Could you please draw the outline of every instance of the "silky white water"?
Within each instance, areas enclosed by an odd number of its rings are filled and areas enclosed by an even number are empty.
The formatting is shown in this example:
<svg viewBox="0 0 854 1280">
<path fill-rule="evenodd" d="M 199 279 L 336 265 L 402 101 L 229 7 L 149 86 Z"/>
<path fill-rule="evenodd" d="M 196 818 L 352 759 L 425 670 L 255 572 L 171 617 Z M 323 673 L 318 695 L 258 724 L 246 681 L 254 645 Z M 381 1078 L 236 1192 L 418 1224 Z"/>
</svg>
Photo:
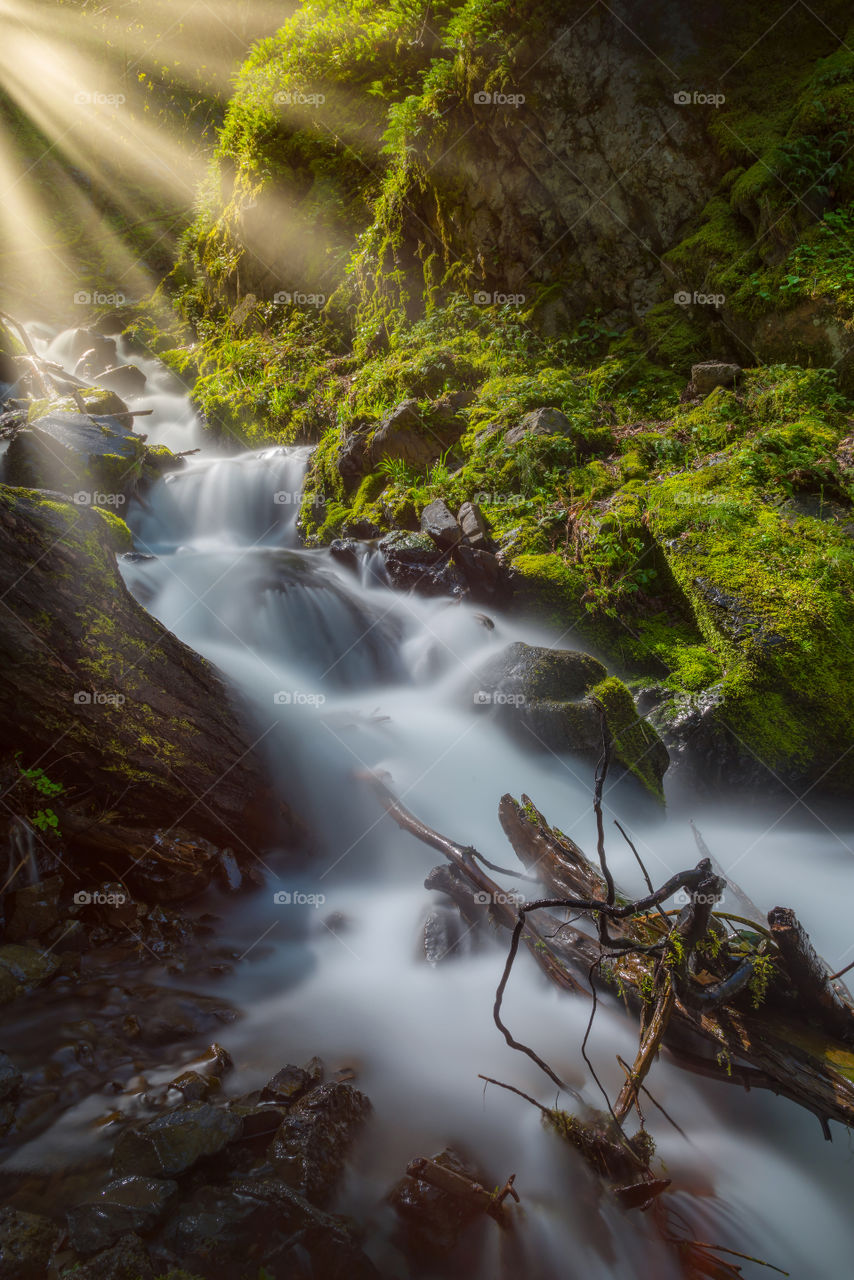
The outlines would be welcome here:
<svg viewBox="0 0 854 1280">
<path fill-rule="evenodd" d="M 224 936 L 244 959 L 214 988 L 246 1013 L 220 1037 L 235 1059 L 238 1087 L 245 1092 L 284 1065 L 319 1053 L 331 1067 L 351 1065 L 375 1109 L 336 1208 L 370 1223 L 367 1247 L 385 1276 L 407 1277 L 407 1264 L 390 1241 L 391 1215 L 383 1199 L 414 1155 L 433 1155 L 450 1143 L 470 1157 L 492 1185 L 514 1172 L 520 1197 L 518 1252 L 486 1221 L 463 1273 L 484 1280 L 500 1275 L 636 1279 L 679 1275 L 674 1253 L 662 1245 L 643 1214 L 622 1212 L 596 1191 L 577 1157 L 541 1127 L 539 1114 L 522 1099 L 482 1084 L 478 1072 L 505 1080 L 551 1106 L 555 1089 L 528 1059 L 507 1047 L 492 1021 L 492 1003 L 506 950 L 503 936 L 430 967 L 419 932 L 434 896 L 422 884 L 439 857 L 391 823 L 358 773 L 387 770 L 392 788 L 420 818 L 506 867 L 515 861 L 496 819 L 499 796 L 526 792 L 550 820 L 590 851 L 595 848 L 590 761 L 520 750 L 473 701 L 484 657 L 513 640 L 580 648 L 573 636 L 541 631 L 516 615 L 494 616 L 495 630 L 486 630 L 472 606 L 391 593 L 372 575 L 340 567 L 327 551 L 299 549 L 294 518 L 308 449 L 275 449 L 224 456 L 204 441 L 187 402 L 150 361 L 137 361 L 149 376 L 149 392 L 137 403 L 156 412 L 136 423 L 153 441 L 202 450 L 128 512 L 138 554 L 119 563 L 131 592 L 177 635 L 220 667 L 241 701 L 280 795 L 304 817 L 317 845 L 298 865 L 273 855 L 264 859 L 265 891 L 216 902 Z M 847 1134 L 834 1124 L 834 1144 L 824 1143 L 817 1121 L 786 1101 L 695 1078 L 661 1059 L 649 1077 L 650 1090 L 691 1137 L 688 1144 L 650 1104 L 645 1113 L 662 1158 L 697 1237 L 760 1256 L 805 1280 L 836 1280 L 850 1271 L 852 1158 Z M 834 969 L 854 958 L 849 906 L 854 888 L 854 822 L 819 799 L 704 802 L 671 786 L 664 812 L 629 782 L 613 778 L 605 785 L 610 864 L 621 888 L 643 891 L 641 873 L 610 822 L 616 816 L 629 831 L 656 883 L 698 859 L 687 819 L 694 818 L 716 858 L 762 911 L 791 904 Z M 596 1106 L 602 1102 L 579 1054 L 590 1003 L 551 990 L 527 956 L 521 955 L 504 1002 L 507 1024 Z M 634 1056 L 635 1023 L 607 1003 L 598 1011 L 589 1051 L 612 1098 L 623 1078 L 615 1055 Z M 745 1261 L 745 1276 L 770 1273 Z"/>
</svg>

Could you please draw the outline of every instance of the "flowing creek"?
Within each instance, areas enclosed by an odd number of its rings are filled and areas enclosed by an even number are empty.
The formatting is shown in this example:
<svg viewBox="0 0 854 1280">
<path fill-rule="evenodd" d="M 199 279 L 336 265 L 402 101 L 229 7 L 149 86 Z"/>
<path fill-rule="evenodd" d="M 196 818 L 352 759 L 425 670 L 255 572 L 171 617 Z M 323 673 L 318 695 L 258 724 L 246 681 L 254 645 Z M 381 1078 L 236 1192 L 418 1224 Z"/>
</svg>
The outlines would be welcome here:
<svg viewBox="0 0 854 1280">
<path fill-rule="evenodd" d="M 492 1003 L 505 956 L 505 937 L 430 966 L 423 957 L 422 924 L 435 896 L 422 883 L 440 858 L 394 825 L 356 774 L 367 769 L 388 771 L 393 789 L 421 819 L 505 866 L 514 858 L 496 820 L 500 795 L 528 793 L 538 808 L 587 850 L 596 849 L 589 761 L 524 752 L 472 704 L 472 683 L 485 656 L 513 640 L 576 647 L 572 635 L 551 634 L 512 614 L 494 614 L 495 630 L 485 629 L 472 606 L 390 592 L 368 550 L 354 572 L 325 551 L 300 548 L 296 528 L 300 486 L 310 449 L 280 448 L 224 456 L 203 438 L 186 397 L 153 361 L 135 359 L 150 381 L 135 407 L 155 410 L 137 429 L 177 450 L 202 446 L 180 471 L 159 482 L 128 514 L 140 555 L 119 562 L 129 589 L 152 614 L 221 669 L 242 701 L 276 786 L 317 836 L 318 850 L 294 872 L 282 857 L 266 858 L 264 890 L 234 898 L 212 892 L 203 906 L 221 918 L 221 941 L 243 958 L 224 977 L 174 979 L 154 965 L 148 980 L 210 992 L 234 1003 L 245 1015 L 217 1036 L 235 1059 L 234 1089 L 256 1088 L 283 1065 L 319 1054 L 332 1066 L 351 1066 L 375 1108 L 335 1207 L 370 1224 L 366 1247 L 384 1276 L 407 1277 L 407 1264 L 390 1241 L 391 1213 L 383 1198 L 415 1155 L 433 1155 L 449 1144 L 471 1155 L 495 1184 L 516 1172 L 520 1252 L 503 1252 L 502 1235 L 488 1220 L 477 1235 L 477 1268 L 459 1272 L 483 1280 L 524 1270 L 532 1276 L 667 1280 L 679 1270 L 643 1215 L 592 1200 L 589 1176 L 522 1099 L 483 1084 L 477 1073 L 495 1076 L 552 1105 L 555 1091 L 530 1060 L 506 1047 L 492 1020 Z M 647 1083 L 691 1139 L 688 1143 L 650 1106 L 646 1120 L 697 1237 L 759 1256 L 806 1280 L 835 1280 L 847 1273 L 854 1241 L 849 1192 L 852 1156 L 847 1133 L 833 1125 L 834 1143 L 824 1142 L 817 1120 L 782 1099 L 698 1079 L 661 1058 Z M 663 813 L 631 782 L 608 778 L 605 819 L 624 823 L 657 883 L 697 859 L 688 819 L 694 819 L 719 862 L 763 912 L 778 903 L 795 907 L 819 950 L 838 968 L 854 956 L 849 907 L 854 891 L 854 822 L 816 797 L 705 802 L 667 781 L 668 807 Z M 602 1102 L 579 1053 L 590 1004 L 555 992 L 523 955 L 512 976 L 504 1012 L 510 1027 L 595 1105 Z M 51 1129 L 9 1159 L 16 1168 L 65 1167 L 98 1116 L 121 1104 L 105 1096 L 78 1103 Z M 612 1098 L 623 1078 L 615 1057 L 633 1058 L 637 1027 L 612 1001 L 597 1013 L 589 1051 Z M 609 858 L 617 883 L 631 892 L 643 890 L 638 868 L 618 837 L 609 839 Z M 744 1262 L 745 1276 L 769 1273 Z M 61 360 L 62 337 L 49 350 Z"/>
</svg>

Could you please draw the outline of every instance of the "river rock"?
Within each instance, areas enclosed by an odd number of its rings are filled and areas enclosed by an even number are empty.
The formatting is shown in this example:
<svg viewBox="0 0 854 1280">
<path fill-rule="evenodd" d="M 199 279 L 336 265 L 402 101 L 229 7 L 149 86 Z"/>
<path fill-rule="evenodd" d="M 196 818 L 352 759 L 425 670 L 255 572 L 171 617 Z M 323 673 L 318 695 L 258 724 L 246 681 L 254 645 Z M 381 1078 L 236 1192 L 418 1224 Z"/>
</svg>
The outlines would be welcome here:
<svg viewBox="0 0 854 1280">
<path fill-rule="evenodd" d="M 474 706 L 495 716 L 498 723 L 530 748 L 559 752 L 597 753 L 601 746 L 601 720 L 599 704 L 603 706 L 611 737 L 613 759 L 638 778 L 655 796 L 662 797 L 662 778 L 669 764 L 668 752 L 653 726 L 637 714 L 631 694 L 596 658 L 580 652 L 533 647 L 520 642 L 511 644 L 487 661 L 481 670 L 477 687 L 472 689 Z"/>
<path fill-rule="evenodd" d="M 319 1086 L 298 1101 L 280 1127 L 270 1148 L 269 1154 L 279 1176 L 313 1203 L 323 1204 L 328 1200 L 342 1171 L 350 1146 L 369 1115 L 371 1108 L 368 1098 L 349 1084 L 332 1082 Z"/>
<path fill-rule="evenodd" d="M 19 942 L 45 934 L 59 921 L 61 913 L 59 901 L 63 886 L 62 878 L 55 876 L 33 885 L 17 890 L 8 896 L 5 907 L 6 919 L 6 935 L 11 942 Z"/>
<path fill-rule="evenodd" d="M 204 1102 L 183 1105 L 139 1128 L 125 1130 L 119 1139 L 114 1150 L 113 1164 L 116 1175 L 133 1174 L 157 1178 L 168 1178 L 190 1168 L 200 1159 L 220 1152 L 240 1133 L 240 1119 L 229 1111 Z"/>
<path fill-rule="evenodd" d="M 130 364 L 124 364 L 106 369 L 97 376 L 99 385 L 114 391 L 118 394 L 124 396 L 135 396 L 140 394 L 145 390 L 146 382 L 146 375 L 137 366 Z"/>
<path fill-rule="evenodd" d="M 58 1229 L 54 1222 L 44 1216 L 20 1211 L 7 1207 L 0 1207 L 0 1277 L 4 1280 L 44 1280 L 48 1273 L 48 1266 Z"/>
<path fill-rule="evenodd" d="M 322 1067 L 320 1072 L 288 1064 L 275 1074 L 260 1093 L 260 1101 L 271 1101 L 292 1104 L 322 1081 Z"/>
<path fill-rule="evenodd" d="M 466 1227 L 483 1215 L 480 1209 L 463 1198 L 436 1187 L 420 1179 L 407 1174 L 391 1191 L 388 1198 L 400 1221 L 401 1242 L 407 1254 L 413 1257 L 424 1256 L 445 1257 L 453 1250 Z M 478 1180 L 475 1171 L 464 1163 L 458 1154 L 449 1148 L 431 1158 L 435 1163 L 453 1172 Z"/>
<path fill-rule="evenodd" d="M 339 565 L 354 572 L 358 570 L 359 559 L 357 543 L 351 539 L 340 539 L 334 539 L 329 548 L 330 554 Z"/>
<path fill-rule="evenodd" d="M 4 458 L 2 474 L 6 483 L 23 487 L 57 490 L 74 496 L 78 505 L 89 505 L 98 501 L 95 495 L 103 495 L 101 504 L 108 503 L 121 508 L 136 489 L 138 472 L 145 456 L 145 444 L 141 437 L 128 430 L 123 430 L 115 416 L 97 422 L 77 411 L 67 412 L 60 410 L 46 414 L 15 435 Z"/>
<path fill-rule="evenodd" d="M 385 571 L 391 585 L 397 589 L 413 590 L 425 595 L 460 595 L 466 592 L 467 584 L 460 570 L 449 562 L 447 557 L 428 535 L 396 531 L 383 538 L 379 544 L 379 549 L 383 557 Z"/>
<path fill-rule="evenodd" d="M 23 1077 L 20 1071 L 5 1052 L 0 1051 L 0 1103 L 5 1103 L 17 1094 L 20 1088 Z"/>
<path fill-rule="evenodd" d="M 442 551 L 448 551 L 455 547 L 463 539 L 463 532 L 457 520 L 444 500 L 438 499 L 429 504 L 422 513 L 420 523 L 421 531 L 429 536 Z"/>
<path fill-rule="evenodd" d="M 462 571 L 469 587 L 472 598 L 480 603 L 500 603 L 509 598 L 512 590 L 510 577 L 503 563 L 494 555 L 481 547 L 473 547 L 461 545 L 455 549 L 454 559 Z"/>
<path fill-rule="evenodd" d="M 172 835 L 209 839 L 219 847 L 231 845 L 238 830 L 245 847 L 268 831 L 270 807 L 265 776 L 216 669 L 171 634 L 132 598 L 118 572 L 101 513 L 50 497 L 0 486 L 0 590 L 6 605 L 0 618 L 0 754 L 20 752 L 25 765 L 53 750 L 59 725 L 64 733 L 62 759 L 50 777 L 66 786 L 63 794 L 52 798 L 66 847 L 74 853 L 93 852 L 110 862 L 118 875 L 155 844 L 157 829 L 182 824 Z M 119 793 L 124 797 L 118 814 L 114 801 Z M 23 722 L 18 714 L 23 704 L 29 709 Z M 74 803 L 72 788 L 84 798 Z"/>
<path fill-rule="evenodd" d="M 27 946 L 14 944 L 0 946 L 0 1004 L 6 1003 L 17 996 L 26 993 L 47 982 L 56 974 L 60 967 L 60 961 L 50 953 Z"/>
<path fill-rule="evenodd" d="M 555 435 L 570 436 L 573 431 L 572 424 L 563 412 L 555 408 L 542 407 L 534 410 L 524 415 L 519 422 L 508 430 L 505 436 L 505 444 L 515 444 L 528 437 Z"/>
<path fill-rule="evenodd" d="M 362 1251 L 349 1223 L 312 1205 L 280 1179 L 265 1176 L 237 1178 L 230 1185 L 209 1185 L 200 1187 L 183 1201 L 159 1234 L 151 1251 L 164 1262 L 163 1271 L 179 1263 L 183 1269 L 209 1280 L 256 1280 L 263 1268 L 267 1274 L 282 1280 L 305 1276 L 325 1280 L 379 1280 L 378 1273 Z"/>
<path fill-rule="evenodd" d="M 129 1232 L 144 1232 L 154 1227 L 163 1216 L 167 1206 L 178 1190 L 177 1182 L 132 1174 L 114 1180 L 104 1187 L 95 1201 L 82 1204 L 71 1210 L 67 1216 L 70 1243 L 77 1253 L 88 1255 L 108 1248 Z"/>
<path fill-rule="evenodd" d="M 719 387 L 728 388 L 734 386 L 742 368 L 736 364 L 709 361 L 692 366 L 690 388 L 695 396 L 704 397 Z"/>
<path fill-rule="evenodd" d="M 154 1280 L 155 1274 L 143 1241 L 136 1234 L 130 1233 L 120 1239 L 114 1246 L 91 1257 L 82 1265 L 75 1266 L 69 1274 L 76 1280 Z"/>
<path fill-rule="evenodd" d="M 76 362 L 88 357 L 99 363 L 101 368 L 106 368 L 115 362 L 117 354 L 117 345 L 115 339 L 88 328 L 81 328 L 73 331 L 70 342 L 70 357 Z"/>
</svg>

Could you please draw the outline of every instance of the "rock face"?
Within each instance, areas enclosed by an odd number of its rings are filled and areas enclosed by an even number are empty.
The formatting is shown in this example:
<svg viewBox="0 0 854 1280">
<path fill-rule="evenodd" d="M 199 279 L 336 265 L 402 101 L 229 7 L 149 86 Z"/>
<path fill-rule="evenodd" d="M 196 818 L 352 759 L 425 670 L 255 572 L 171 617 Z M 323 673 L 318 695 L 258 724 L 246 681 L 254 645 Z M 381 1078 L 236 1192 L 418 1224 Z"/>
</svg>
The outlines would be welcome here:
<svg viewBox="0 0 854 1280">
<path fill-rule="evenodd" d="M 53 777 L 66 788 L 53 802 L 64 840 L 75 850 L 117 857 L 116 869 L 154 844 L 154 830 L 181 822 L 172 837 L 202 835 L 220 845 L 233 844 L 235 830 L 248 843 L 266 829 L 266 784 L 221 680 L 211 666 L 173 636 L 132 599 L 118 572 L 102 514 L 41 493 L 0 487 L 0 589 L 6 606 L 0 624 L 0 660 L 5 676 L 0 694 L 0 752 L 21 752 L 23 765 L 38 759 L 49 775 L 52 759 L 62 757 Z M 23 723 L 13 730 L 21 705 L 29 709 Z M 121 818 L 110 812 L 118 795 L 122 795 Z"/>
<path fill-rule="evenodd" d="M 3 1207 L 0 1211 L 0 1275 L 5 1280 L 43 1280 L 48 1272 L 48 1264 L 57 1232 L 56 1225 L 46 1218 L 38 1215 Z"/>
<path fill-rule="evenodd" d="M 662 779 L 669 762 L 668 753 L 654 728 L 637 714 L 631 694 L 598 660 L 581 652 L 538 648 L 519 642 L 506 647 L 486 663 L 479 675 L 478 687 L 472 690 L 473 703 L 479 710 L 493 714 L 498 722 L 529 748 L 565 752 L 595 753 L 601 748 L 601 705 L 612 740 L 613 758 L 657 796 L 662 797 Z"/>
<path fill-rule="evenodd" d="M 124 1234 L 152 1229 L 163 1216 L 167 1206 L 178 1190 L 178 1185 L 175 1181 L 130 1174 L 110 1182 L 101 1192 L 97 1200 L 76 1207 L 68 1215 L 69 1242 L 79 1254 L 91 1254 L 110 1247 Z"/>
</svg>

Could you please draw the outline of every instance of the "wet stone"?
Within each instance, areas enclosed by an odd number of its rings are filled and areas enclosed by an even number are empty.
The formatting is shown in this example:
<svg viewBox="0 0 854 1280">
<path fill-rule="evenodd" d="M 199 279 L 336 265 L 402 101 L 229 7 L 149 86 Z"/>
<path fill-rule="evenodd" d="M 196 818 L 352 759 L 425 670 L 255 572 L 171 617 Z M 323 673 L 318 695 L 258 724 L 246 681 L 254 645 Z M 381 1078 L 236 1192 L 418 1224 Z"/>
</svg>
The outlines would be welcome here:
<svg viewBox="0 0 854 1280">
<path fill-rule="evenodd" d="M 67 1274 L 75 1280 L 154 1280 L 155 1273 L 142 1240 L 134 1234 L 128 1234 L 112 1247 L 91 1257 L 83 1266 L 75 1268 Z"/>
<path fill-rule="evenodd" d="M 159 1221 L 178 1189 L 177 1182 L 135 1175 L 129 1175 L 110 1182 L 95 1201 L 82 1204 L 68 1213 L 68 1227 L 70 1243 L 77 1253 L 86 1255 L 99 1252 L 111 1246 L 128 1233 L 150 1230 Z"/>
<path fill-rule="evenodd" d="M 316 1082 L 310 1073 L 304 1069 L 293 1065 L 287 1065 L 280 1070 L 268 1083 L 261 1092 L 260 1101 L 278 1101 L 286 1103 L 291 1103 L 296 1101 L 313 1087 Z"/>
<path fill-rule="evenodd" d="M 19 1091 L 22 1080 L 22 1074 L 5 1052 L 0 1051 L 0 1102 L 6 1102 Z"/>
<path fill-rule="evenodd" d="M 51 979 L 61 966 L 59 960 L 52 955 L 30 947 L 17 944 L 9 944 L 0 947 L 0 1004 L 9 1002 L 18 995 L 28 992 Z"/>
<path fill-rule="evenodd" d="M 329 1198 L 341 1174 L 352 1143 L 370 1113 L 371 1107 L 368 1098 L 349 1084 L 329 1083 L 314 1089 L 297 1103 L 283 1122 L 270 1148 L 269 1154 L 280 1177 L 313 1202 L 322 1204 Z"/>
<path fill-rule="evenodd" d="M 3 1206 L 0 1210 L 0 1277 L 4 1280 L 45 1280 L 49 1261 L 57 1232 L 56 1224 L 44 1216 L 20 1211 Z"/>
<path fill-rule="evenodd" d="M 41 936 L 48 932 L 60 919 L 59 901 L 63 886 L 61 878 L 57 876 L 19 890 L 9 895 L 6 906 L 6 937 L 14 943 Z"/>
<path fill-rule="evenodd" d="M 136 1174 L 157 1177 L 166 1177 L 183 1172 L 204 1157 L 213 1155 L 224 1149 L 240 1132 L 240 1119 L 229 1111 L 201 1102 L 186 1104 L 138 1128 L 125 1131 L 116 1144 L 113 1163 L 116 1174 Z"/>
</svg>

